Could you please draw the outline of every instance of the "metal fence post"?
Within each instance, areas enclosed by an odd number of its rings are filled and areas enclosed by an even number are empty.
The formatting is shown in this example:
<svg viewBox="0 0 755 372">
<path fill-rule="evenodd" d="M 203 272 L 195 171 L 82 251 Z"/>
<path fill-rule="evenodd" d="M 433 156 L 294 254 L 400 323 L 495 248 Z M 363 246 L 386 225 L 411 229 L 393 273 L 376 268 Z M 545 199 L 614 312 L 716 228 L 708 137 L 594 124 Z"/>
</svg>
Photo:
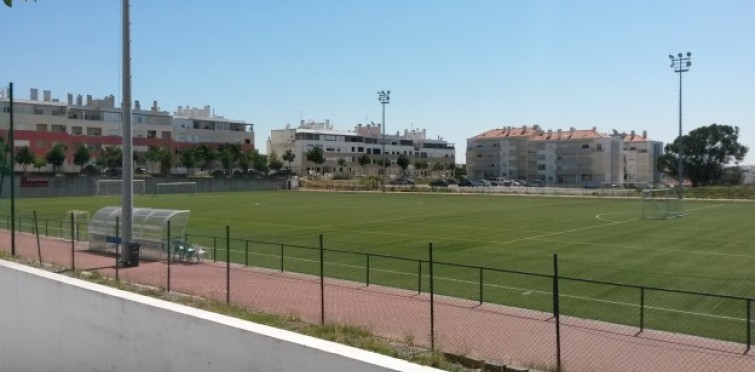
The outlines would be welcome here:
<svg viewBox="0 0 755 372">
<path fill-rule="evenodd" d="M 230 304 L 230 294 L 231 290 L 230 285 L 230 227 L 228 224 L 226 227 L 226 304 Z"/>
<path fill-rule="evenodd" d="M 280 271 L 281 273 L 284 272 L 284 246 L 285 245 L 281 244 L 280 249 Z"/>
<path fill-rule="evenodd" d="M 171 260 L 172 256 L 171 231 L 171 222 L 169 219 L 167 222 L 167 291 L 170 292 L 171 290 Z"/>
<path fill-rule="evenodd" d="M 33 210 L 34 228 L 34 232 L 36 236 L 37 249 L 38 253 L 38 257 L 40 265 L 42 264 L 42 257 L 40 240 L 39 233 L 39 229 L 37 217 L 36 210 Z"/>
<path fill-rule="evenodd" d="M 744 353 L 750 352 L 749 351 L 751 347 L 751 304 L 752 300 L 751 299 L 747 299 L 746 301 L 747 305 L 747 318 L 746 316 L 747 322 L 747 338 L 746 336 L 747 341 L 747 345 L 746 352 Z"/>
<path fill-rule="evenodd" d="M 119 216 L 115 216 L 115 261 L 116 259 L 115 266 L 115 274 L 116 280 L 118 283 L 119 279 L 119 268 L 120 264 L 119 259 L 119 248 L 120 244 L 119 227 Z"/>
<path fill-rule="evenodd" d="M 559 282 L 558 277 L 558 257 L 556 253 L 554 253 L 553 258 L 553 312 L 556 328 L 556 346 L 557 370 L 560 371 L 561 369 L 561 349 L 560 326 L 559 292 L 559 288 L 558 286 Z"/>
<path fill-rule="evenodd" d="M 48 220 L 46 219 L 44 220 L 45 226 L 45 236 L 49 236 L 48 229 Z"/>
<path fill-rule="evenodd" d="M 249 265 L 249 241 L 247 240 L 245 240 L 245 266 L 248 267 Z"/>
<path fill-rule="evenodd" d="M 324 257 L 323 236 L 322 232 L 319 236 L 319 243 L 320 265 L 320 280 L 321 302 L 321 324 L 324 325 L 325 323 L 325 304 L 324 281 Z"/>
<path fill-rule="evenodd" d="M 213 262 L 217 262 L 217 239 L 214 235 L 213 238 Z"/>
<path fill-rule="evenodd" d="M 483 282 L 484 284 L 483 278 L 483 274 L 484 270 L 481 266 L 479 269 L 479 304 L 482 305 L 484 301 L 483 294 Z"/>
<path fill-rule="evenodd" d="M 70 215 L 71 229 L 70 227 L 71 233 L 71 270 L 75 272 L 75 249 L 74 228 L 74 215 L 72 212 Z"/>
<path fill-rule="evenodd" d="M 645 289 L 644 287 L 640 287 L 640 333 L 644 331 L 644 307 L 645 293 Z"/>
<path fill-rule="evenodd" d="M 421 294 L 422 290 L 422 260 L 418 260 L 418 294 Z"/>
<path fill-rule="evenodd" d="M 432 243 L 429 243 L 429 280 L 430 302 L 430 322 L 431 350 L 434 351 L 435 349 L 435 329 L 434 324 L 435 326 L 434 295 L 433 256 L 433 247 Z"/>
<path fill-rule="evenodd" d="M 370 285 L 370 254 L 366 254 L 366 282 L 365 280 L 366 286 L 368 286 Z"/>
</svg>

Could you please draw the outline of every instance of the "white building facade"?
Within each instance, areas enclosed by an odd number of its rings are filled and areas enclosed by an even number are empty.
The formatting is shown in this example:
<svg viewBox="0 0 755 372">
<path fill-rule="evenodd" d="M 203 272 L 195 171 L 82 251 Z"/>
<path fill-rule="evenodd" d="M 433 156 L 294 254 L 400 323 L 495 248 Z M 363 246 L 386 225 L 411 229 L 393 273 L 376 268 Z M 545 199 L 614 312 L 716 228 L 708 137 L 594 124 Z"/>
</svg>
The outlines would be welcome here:
<svg viewBox="0 0 755 372">
<path fill-rule="evenodd" d="M 386 166 L 387 175 L 398 175 L 402 169 L 395 163 L 401 154 L 409 158 L 411 172 L 428 174 L 435 168 L 437 173 L 441 166 L 446 170 L 453 169 L 455 162 L 455 150 L 453 145 L 440 138 L 434 140 L 426 138 L 426 130 L 405 130 L 403 134 L 385 134 L 385 155 L 383 155 L 382 128 L 380 124 L 357 125 L 353 131 L 336 131 L 328 120 L 320 123 L 302 120 L 297 128 L 292 128 L 289 124 L 285 129 L 273 130 L 267 142 L 267 155 L 274 153 L 280 158 L 289 150 L 296 156 L 290 165 L 292 172 L 302 175 L 319 174 L 348 173 L 358 175 L 381 175 L 383 171 L 382 160 L 384 156 L 390 164 Z M 315 147 L 322 147 L 325 157 L 325 163 L 318 165 L 306 160 L 306 154 Z M 417 163 L 427 164 L 427 168 L 420 170 L 415 167 Z M 364 166 L 360 164 L 360 158 L 367 158 L 370 162 Z M 339 164 L 339 159 L 343 159 L 343 165 Z M 284 167 L 289 167 L 288 163 L 284 161 Z"/>
</svg>

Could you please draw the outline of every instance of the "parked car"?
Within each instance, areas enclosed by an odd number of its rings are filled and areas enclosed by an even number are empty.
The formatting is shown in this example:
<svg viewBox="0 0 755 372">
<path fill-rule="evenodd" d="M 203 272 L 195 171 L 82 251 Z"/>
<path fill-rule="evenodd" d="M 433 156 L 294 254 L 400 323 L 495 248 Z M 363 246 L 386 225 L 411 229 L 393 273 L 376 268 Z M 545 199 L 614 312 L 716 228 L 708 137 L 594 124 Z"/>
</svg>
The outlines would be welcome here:
<svg viewBox="0 0 755 372">
<path fill-rule="evenodd" d="M 466 179 L 458 181 L 458 186 L 461 187 L 472 187 L 476 186 L 473 182 L 467 179 Z"/>
<path fill-rule="evenodd" d="M 435 179 L 437 180 L 432 180 L 429 184 L 429 186 L 434 187 L 446 187 L 450 184 L 444 180 L 440 179 Z"/>
<path fill-rule="evenodd" d="M 545 182 L 541 180 L 536 180 L 531 183 L 531 186 L 536 187 L 543 187 L 545 186 Z"/>
<path fill-rule="evenodd" d="M 414 183 L 412 180 L 408 179 L 393 179 L 395 180 L 391 180 L 390 183 L 392 185 L 414 185 Z"/>
</svg>

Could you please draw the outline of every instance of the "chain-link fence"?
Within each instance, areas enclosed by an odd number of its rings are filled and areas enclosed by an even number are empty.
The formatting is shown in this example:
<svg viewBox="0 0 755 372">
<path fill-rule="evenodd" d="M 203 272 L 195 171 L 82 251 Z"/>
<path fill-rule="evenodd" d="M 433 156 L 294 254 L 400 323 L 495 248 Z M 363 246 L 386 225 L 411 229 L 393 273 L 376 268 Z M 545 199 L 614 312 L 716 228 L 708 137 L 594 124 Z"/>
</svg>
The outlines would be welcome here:
<svg viewBox="0 0 755 372">
<path fill-rule="evenodd" d="M 642 283 L 620 283 L 570 275 L 578 270 L 579 263 L 558 260 L 555 254 L 551 266 L 539 261 L 537 270 L 519 270 L 447 262 L 432 256 L 433 244 L 427 244 L 425 258 L 392 256 L 383 254 L 327 249 L 327 236 L 319 235 L 314 246 L 234 238 L 229 226 L 223 235 L 186 235 L 183 240 L 165 241 L 168 261 L 142 263 L 135 267 L 122 268 L 118 257 L 87 251 L 86 243 L 77 241 L 77 233 L 60 236 L 60 225 L 48 221 L 46 234 L 42 220 L 24 223 L 25 215 L 17 226 L 17 254 L 77 270 L 92 270 L 124 280 L 237 305 L 258 312 L 274 313 L 316 324 L 342 324 L 362 327 L 377 335 L 414 347 L 433 349 L 473 358 L 542 369 L 639 371 L 658 370 L 746 370 L 755 368 L 755 357 L 749 353 L 752 342 L 752 297 L 655 287 Z M 2 231 L 0 245 L 9 255 L 10 231 Z"/>
</svg>

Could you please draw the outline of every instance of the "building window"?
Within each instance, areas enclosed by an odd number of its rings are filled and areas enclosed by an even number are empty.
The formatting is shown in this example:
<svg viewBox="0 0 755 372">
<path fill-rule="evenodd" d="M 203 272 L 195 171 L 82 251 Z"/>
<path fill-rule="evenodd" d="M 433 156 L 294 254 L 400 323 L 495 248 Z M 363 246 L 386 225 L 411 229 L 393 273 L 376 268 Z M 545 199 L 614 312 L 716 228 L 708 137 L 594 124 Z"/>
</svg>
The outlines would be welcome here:
<svg viewBox="0 0 755 372">
<path fill-rule="evenodd" d="M 544 164 L 538 164 L 538 170 L 544 170 L 546 169 L 546 165 Z"/>
<path fill-rule="evenodd" d="M 364 148 L 362 147 L 358 147 L 358 151 L 356 151 L 360 153 L 364 152 Z"/>
<path fill-rule="evenodd" d="M 589 148 L 589 144 L 582 144 L 582 148 L 584 149 L 588 149 Z"/>
<path fill-rule="evenodd" d="M 37 124 L 36 126 L 36 130 L 39 131 L 45 131 L 46 133 L 48 127 L 47 124 Z"/>
<path fill-rule="evenodd" d="M 604 150 L 603 149 L 602 144 L 597 144 L 596 147 L 596 151 L 600 152 Z"/>
<path fill-rule="evenodd" d="M 147 133 L 147 138 L 156 138 L 156 131 L 152 130 L 148 130 Z"/>
</svg>

